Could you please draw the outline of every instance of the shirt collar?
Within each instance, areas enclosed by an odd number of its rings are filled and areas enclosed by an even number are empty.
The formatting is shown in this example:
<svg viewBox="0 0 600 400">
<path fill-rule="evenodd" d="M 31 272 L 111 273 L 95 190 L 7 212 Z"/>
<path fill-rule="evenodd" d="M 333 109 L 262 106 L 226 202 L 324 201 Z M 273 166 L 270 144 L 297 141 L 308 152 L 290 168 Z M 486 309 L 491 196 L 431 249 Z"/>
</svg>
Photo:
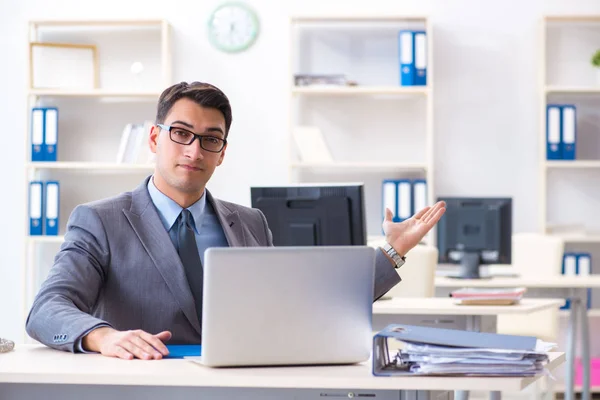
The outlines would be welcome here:
<svg viewBox="0 0 600 400">
<path fill-rule="evenodd" d="M 153 175 L 148 183 L 147 187 L 152 201 L 156 207 L 162 223 L 168 232 L 173 226 L 182 210 L 182 207 L 173 200 L 158 190 L 153 181 Z M 198 233 L 201 223 L 206 204 L 206 197 L 204 192 L 199 200 L 187 208 L 191 213 L 193 217 L 193 223 L 195 231 Z"/>
</svg>

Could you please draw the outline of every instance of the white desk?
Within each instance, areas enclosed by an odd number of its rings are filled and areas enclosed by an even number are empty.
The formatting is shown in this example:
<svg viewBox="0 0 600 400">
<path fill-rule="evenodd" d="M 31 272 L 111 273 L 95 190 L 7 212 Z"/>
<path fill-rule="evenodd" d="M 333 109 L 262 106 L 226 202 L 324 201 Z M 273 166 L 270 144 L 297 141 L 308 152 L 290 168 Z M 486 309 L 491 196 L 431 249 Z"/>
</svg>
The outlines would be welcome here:
<svg viewBox="0 0 600 400">
<path fill-rule="evenodd" d="M 570 311 L 567 353 L 565 400 L 574 400 L 574 374 L 575 344 L 577 333 L 577 319 L 580 319 L 582 351 L 583 375 L 582 400 L 590 400 L 590 353 L 589 324 L 587 312 L 587 289 L 594 288 L 600 288 L 600 275 L 582 276 L 554 276 L 530 278 L 510 277 L 496 277 L 485 279 L 456 279 L 445 277 L 435 277 L 435 287 L 457 288 L 466 287 L 488 288 L 513 287 L 570 289 L 571 307 Z"/>
<path fill-rule="evenodd" d="M 473 377 L 373 377 L 370 363 L 342 366 L 334 366 L 212 369 L 181 359 L 150 361 L 137 360 L 128 361 L 104 357 L 100 355 L 76 354 L 61 352 L 37 345 L 20 345 L 11 353 L 0 354 L 0 391 L 3 400 L 26 393 L 31 384 L 42 384 L 46 387 L 61 385 L 95 385 L 85 387 L 85 399 L 95 398 L 93 392 L 98 385 L 118 386 L 187 387 L 206 390 L 227 399 L 226 390 L 243 388 L 296 390 L 301 389 L 330 389 L 340 391 L 379 390 L 392 390 L 396 391 L 413 390 L 435 391 L 440 390 L 495 390 L 520 391 L 537 380 L 539 376 L 526 378 L 516 377 L 497 377 L 493 378 Z M 551 353 L 548 369 L 552 370 L 565 361 L 564 353 Z M 205 392 L 198 390 L 195 395 Z"/>
<path fill-rule="evenodd" d="M 456 304 L 457 300 L 449 297 L 435 297 L 431 298 L 394 298 L 387 300 L 380 300 L 375 302 L 373 306 L 373 313 L 376 315 L 382 314 L 405 315 L 422 315 L 445 314 L 454 315 L 477 316 L 507 314 L 527 314 L 552 308 L 558 308 L 564 305 L 564 300 L 556 299 L 522 299 L 518 304 L 510 305 L 460 305 Z"/>
</svg>

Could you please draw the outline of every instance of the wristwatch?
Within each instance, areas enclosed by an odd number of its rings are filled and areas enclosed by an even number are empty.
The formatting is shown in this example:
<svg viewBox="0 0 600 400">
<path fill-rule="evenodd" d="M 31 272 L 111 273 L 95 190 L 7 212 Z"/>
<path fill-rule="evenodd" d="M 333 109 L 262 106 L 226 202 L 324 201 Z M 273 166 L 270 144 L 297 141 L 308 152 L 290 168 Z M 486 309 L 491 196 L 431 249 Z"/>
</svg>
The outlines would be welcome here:
<svg viewBox="0 0 600 400">
<path fill-rule="evenodd" d="M 405 262 L 405 258 L 404 256 L 400 256 L 396 251 L 389 243 L 385 243 L 383 247 L 383 249 L 386 253 L 393 261 L 396 269 L 400 268 Z"/>
</svg>

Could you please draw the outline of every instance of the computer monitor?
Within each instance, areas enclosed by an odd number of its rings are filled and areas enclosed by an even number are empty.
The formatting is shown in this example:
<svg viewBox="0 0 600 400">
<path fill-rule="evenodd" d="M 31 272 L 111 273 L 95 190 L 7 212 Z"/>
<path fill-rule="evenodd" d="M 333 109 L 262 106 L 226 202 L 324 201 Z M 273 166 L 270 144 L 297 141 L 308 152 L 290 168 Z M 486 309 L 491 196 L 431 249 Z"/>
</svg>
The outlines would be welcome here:
<svg viewBox="0 0 600 400">
<path fill-rule="evenodd" d="M 251 206 L 263 212 L 273 235 L 273 243 L 277 246 L 307 246 L 366 245 L 366 225 L 364 212 L 363 189 L 363 184 L 323 185 L 311 185 L 300 184 L 291 186 L 271 187 L 251 187 Z"/>
<path fill-rule="evenodd" d="M 475 279 L 481 278 L 479 268 L 481 264 L 511 264 L 512 216 L 512 198 L 474 198 L 447 197 L 438 199 L 446 202 L 446 211 L 438 223 L 437 232 L 437 242 L 440 263 L 453 263 L 460 264 L 459 274 L 454 278 Z"/>
</svg>

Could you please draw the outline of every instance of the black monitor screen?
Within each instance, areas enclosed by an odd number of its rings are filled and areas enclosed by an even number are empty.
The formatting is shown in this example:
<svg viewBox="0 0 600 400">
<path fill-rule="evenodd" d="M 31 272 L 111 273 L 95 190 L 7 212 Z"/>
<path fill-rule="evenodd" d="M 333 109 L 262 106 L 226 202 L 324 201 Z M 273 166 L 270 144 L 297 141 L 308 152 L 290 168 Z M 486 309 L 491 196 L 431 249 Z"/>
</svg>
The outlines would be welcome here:
<svg viewBox="0 0 600 400">
<path fill-rule="evenodd" d="M 446 211 L 438 223 L 437 236 L 440 263 L 454 263 L 461 264 L 462 268 L 460 275 L 469 275 L 458 277 L 469 278 L 479 278 L 478 268 L 480 264 L 511 264 L 512 216 L 512 198 L 457 198 L 446 197 L 438 199 L 446 202 Z"/>
<path fill-rule="evenodd" d="M 306 186 L 302 185 L 282 187 L 251 187 L 251 206 L 263 211 L 273 235 L 273 244 L 277 246 L 366 245 L 366 227 L 363 200 L 363 186 L 359 184 L 344 186 Z"/>
</svg>

